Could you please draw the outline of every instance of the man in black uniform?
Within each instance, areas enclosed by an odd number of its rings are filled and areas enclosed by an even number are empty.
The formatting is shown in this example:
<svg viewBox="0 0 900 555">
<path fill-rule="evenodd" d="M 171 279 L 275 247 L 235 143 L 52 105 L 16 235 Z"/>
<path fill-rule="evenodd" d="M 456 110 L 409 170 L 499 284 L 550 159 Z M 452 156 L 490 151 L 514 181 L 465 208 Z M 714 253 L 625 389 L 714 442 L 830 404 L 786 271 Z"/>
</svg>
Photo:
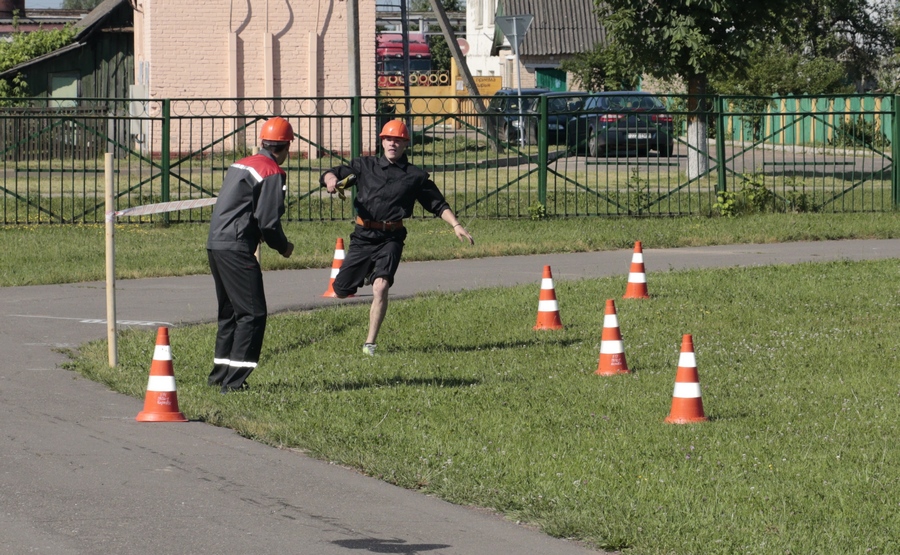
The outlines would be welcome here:
<svg viewBox="0 0 900 555">
<path fill-rule="evenodd" d="M 401 120 L 391 120 L 384 125 L 380 134 L 384 156 L 369 156 L 353 159 L 349 164 L 331 168 L 321 175 L 320 183 L 331 194 L 337 192 L 338 182 L 351 175 L 355 175 L 357 189 L 354 206 L 357 213 L 356 224 L 346 256 L 332 285 L 337 297 L 344 298 L 355 293 L 360 286 L 371 284 L 373 288 L 373 299 L 370 311 L 368 334 L 363 347 L 363 354 L 374 355 L 378 333 L 387 311 L 389 288 L 393 285 L 395 273 L 399 265 L 407 232 L 402 221 L 412 215 L 415 202 L 419 202 L 428 212 L 440 217 L 452 227 L 459 240 L 474 244 L 473 238 L 458 221 L 439 189 L 426 172 L 408 162 L 405 152 L 410 140 L 408 128 Z"/>
<path fill-rule="evenodd" d="M 285 236 L 280 220 L 284 213 L 286 173 L 281 166 L 287 158 L 293 133 L 291 124 L 280 116 L 265 121 L 260 134 L 262 148 L 258 154 L 247 157 L 231 165 L 227 172 L 212 215 L 207 244 L 208 261 L 215 284 L 218 306 L 218 331 L 216 339 L 213 368 L 208 378 L 209 386 L 220 386 L 223 393 L 247 388 L 245 380 L 257 366 L 265 332 L 267 308 L 261 269 L 255 253 L 261 241 L 287 258 L 291 256 L 294 246 Z"/>
</svg>

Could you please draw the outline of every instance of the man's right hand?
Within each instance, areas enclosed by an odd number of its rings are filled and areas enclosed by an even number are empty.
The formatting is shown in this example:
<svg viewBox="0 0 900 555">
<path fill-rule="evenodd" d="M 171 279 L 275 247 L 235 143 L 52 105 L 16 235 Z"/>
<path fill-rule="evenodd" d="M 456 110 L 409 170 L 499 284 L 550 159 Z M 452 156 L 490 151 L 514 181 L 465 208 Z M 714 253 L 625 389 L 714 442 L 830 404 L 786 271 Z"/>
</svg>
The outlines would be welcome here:
<svg viewBox="0 0 900 555">
<path fill-rule="evenodd" d="M 323 179 L 326 189 L 329 194 L 334 194 L 337 190 L 337 186 L 338 180 L 335 174 L 330 172 L 323 175 Z"/>
</svg>

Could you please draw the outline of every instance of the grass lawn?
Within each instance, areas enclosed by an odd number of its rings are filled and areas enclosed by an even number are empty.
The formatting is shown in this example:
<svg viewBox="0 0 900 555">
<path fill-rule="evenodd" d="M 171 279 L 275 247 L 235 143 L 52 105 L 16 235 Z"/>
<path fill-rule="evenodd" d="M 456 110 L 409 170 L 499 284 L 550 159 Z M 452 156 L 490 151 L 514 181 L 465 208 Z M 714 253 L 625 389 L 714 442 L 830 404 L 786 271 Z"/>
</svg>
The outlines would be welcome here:
<svg viewBox="0 0 900 555">
<path fill-rule="evenodd" d="M 645 249 L 731 244 L 863 238 L 891 238 L 900 236 L 900 212 L 852 214 L 764 214 L 734 218 L 574 218 L 537 221 L 525 220 L 462 219 L 477 241 L 474 247 L 459 243 L 445 222 L 436 219 L 412 220 L 404 254 L 405 261 L 591 251 L 632 248 L 636 240 L 641 240 Z M 0 226 L 0 241 L 5 247 L 0 253 L 0 287 L 104 280 L 105 276 L 105 231 L 103 225 L 38 225 L 34 226 Z M 116 225 L 116 279 L 170 276 L 209 273 L 205 246 L 208 224 L 180 224 L 163 227 L 149 225 Z M 337 237 L 342 237 L 347 245 L 353 225 L 347 221 L 329 222 L 290 222 L 285 224 L 286 234 L 296 245 L 294 255 L 287 260 L 268 249 L 263 250 L 262 263 L 265 270 L 331 267 Z"/>
<path fill-rule="evenodd" d="M 622 299 L 624 277 L 554 282 L 564 330 L 533 331 L 539 284 L 450 294 L 427 294 L 392 303 L 374 359 L 358 353 L 358 334 L 367 325 L 368 307 L 348 305 L 271 317 L 260 367 L 251 376 L 252 390 L 225 396 L 205 385 L 215 336 L 213 324 L 170 330 L 180 409 L 189 418 L 232 428 L 250 438 L 357 468 L 366 474 L 457 503 L 490 508 L 556 536 L 582 539 L 595 546 L 635 554 L 855 554 L 900 552 L 900 503 L 895 493 L 900 484 L 900 402 L 900 322 L 898 318 L 900 260 L 652 273 L 649 277 L 651 300 Z M 519 222 L 519 231 L 491 231 L 526 245 L 548 245 L 564 238 L 578 246 L 594 238 L 612 238 L 597 249 L 629 246 L 639 228 L 646 249 L 703 239 L 712 242 L 740 236 L 747 241 L 788 240 L 785 235 L 835 238 L 872 222 L 867 236 L 894 236 L 895 215 L 873 215 L 810 232 L 821 221 L 791 216 L 772 227 L 765 218 L 725 225 L 713 220 L 590 221 L 544 235 L 534 231 L 554 222 Z M 128 395 L 143 398 L 156 331 L 125 331 L 119 339 L 119 368 L 108 369 L 106 342 L 89 343 L 75 353 L 70 368 Z M 707 422 L 687 425 L 667 424 L 682 336 L 692 335 Z M 605 300 L 615 298 L 630 374 L 596 376 Z M 335 241 L 329 234 L 317 247 L 327 254 Z M 439 244 L 452 243 L 454 237 L 439 235 Z M 533 233 L 533 241 L 524 242 L 523 229 Z"/>
</svg>

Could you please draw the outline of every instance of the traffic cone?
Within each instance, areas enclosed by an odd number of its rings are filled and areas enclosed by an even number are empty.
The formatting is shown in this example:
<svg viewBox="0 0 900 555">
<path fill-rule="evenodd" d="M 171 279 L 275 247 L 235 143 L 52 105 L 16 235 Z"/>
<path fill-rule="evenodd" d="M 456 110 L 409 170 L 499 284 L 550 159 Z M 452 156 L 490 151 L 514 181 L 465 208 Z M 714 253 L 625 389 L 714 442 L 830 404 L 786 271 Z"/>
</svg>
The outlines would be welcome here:
<svg viewBox="0 0 900 555">
<path fill-rule="evenodd" d="M 544 267 L 540 293 L 537 320 L 534 330 L 553 329 L 563 329 L 559 314 L 559 310 L 554 287 L 550 265 Z"/>
<path fill-rule="evenodd" d="M 332 265 L 328 287 L 326 291 L 322 296 L 332 298 L 337 297 L 333 289 L 333 284 L 335 279 L 338 274 L 343 262 L 345 255 L 343 239 L 339 237 L 336 242 L 335 252 Z"/>
<path fill-rule="evenodd" d="M 703 409 L 698 375 L 692 339 L 691 334 L 684 334 L 677 371 L 671 411 L 665 422 L 680 424 L 707 421 Z"/>
<path fill-rule="evenodd" d="M 609 299 L 606 303 L 599 358 L 599 362 L 596 374 L 605 376 L 625 373 L 629 373 L 625 357 L 624 347 L 618 323 L 615 305 L 613 300 Z"/>
<path fill-rule="evenodd" d="M 642 247 L 641 242 L 637 241 L 635 245 L 625 294 L 623 298 L 650 298 L 646 282 L 646 277 L 643 260 Z"/>
<path fill-rule="evenodd" d="M 171 351 L 169 343 L 168 328 L 161 326 L 158 330 L 156 345 L 151 366 L 144 406 L 144 410 L 137 415 L 136 420 L 140 422 L 184 422 L 188 421 L 178 408 L 176 387 L 173 369 Z"/>
</svg>

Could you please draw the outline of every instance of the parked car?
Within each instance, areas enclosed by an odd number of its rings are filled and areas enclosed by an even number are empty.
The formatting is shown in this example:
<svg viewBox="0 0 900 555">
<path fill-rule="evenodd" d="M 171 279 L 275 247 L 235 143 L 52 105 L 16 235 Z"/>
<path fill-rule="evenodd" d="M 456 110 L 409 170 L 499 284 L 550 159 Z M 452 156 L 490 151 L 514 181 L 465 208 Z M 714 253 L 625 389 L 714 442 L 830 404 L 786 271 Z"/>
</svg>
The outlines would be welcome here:
<svg viewBox="0 0 900 555">
<path fill-rule="evenodd" d="M 527 117 L 525 121 L 525 144 L 537 144 L 538 131 L 537 127 L 540 121 L 540 97 L 547 97 L 547 134 L 548 144 L 567 144 L 568 138 L 568 127 L 571 122 L 575 122 L 578 112 L 582 109 L 584 100 L 589 94 L 581 91 L 544 92 L 533 101 L 527 111 Z"/>
<path fill-rule="evenodd" d="M 591 157 L 612 152 L 633 151 L 644 153 L 654 149 L 660 156 L 669 156 L 673 150 L 674 140 L 673 120 L 662 100 L 650 93 L 639 91 L 613 91 L 592 94 L 584 100 L 583 108 L 568 125 L 568 142 L 579 149 L 584 149 Z"/>
<path fill-rule="evenodd" d="M 545 88 L 524 88 L 520 91 L 516 88 L 502 88 L 493 95 L 486 109 L 487 113 L 496 115 L 495 123 L 498 135 L 502 140 L 513 142 L 519 139 L 520 112 L 519 105 L 519 99 L 521 96 L 522 104 L 521 112 L 524 116 L 535 101 L 537 95 L 551 91 Z"/>
</svg>

